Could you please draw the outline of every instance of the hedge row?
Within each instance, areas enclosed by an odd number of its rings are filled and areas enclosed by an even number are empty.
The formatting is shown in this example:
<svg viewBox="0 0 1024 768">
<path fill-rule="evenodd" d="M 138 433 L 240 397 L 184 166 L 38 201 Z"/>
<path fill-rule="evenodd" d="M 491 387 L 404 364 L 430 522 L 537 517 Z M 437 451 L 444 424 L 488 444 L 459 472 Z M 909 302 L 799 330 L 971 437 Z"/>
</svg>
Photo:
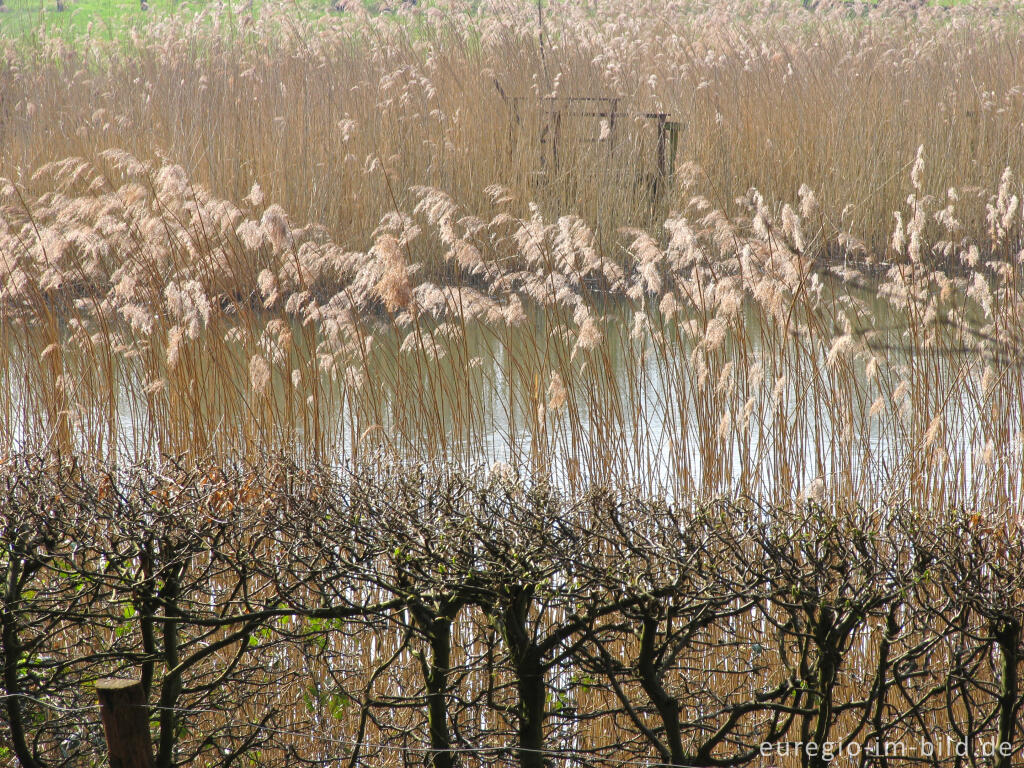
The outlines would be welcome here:
<svg viewBox="0 0 1024 768">
<path fill-rule="evenodd" d="M 623 491 L 599 490 L 565 499 L 544 483 L 503 472 L 477 473 L 383 465 L 329 471 L 274 459 L 258 466 L 148 466 L 110 472 L 72 462 L 19 456 L 0 463 L 1 678 L 0 760 L 28 768 L 101 765 L 105 758 L 93 684 L 101 676 L 141 677 L 150 700 L 157 766 L 434 765 L 544 765 L 803 766 L 1020 766 L 1024 739 L 1020 719 L 1024 560 L 1021 519 L 1001 512 L 815 507 L 780 509 L 744 501 L 675 505 Z"/>
</svg>

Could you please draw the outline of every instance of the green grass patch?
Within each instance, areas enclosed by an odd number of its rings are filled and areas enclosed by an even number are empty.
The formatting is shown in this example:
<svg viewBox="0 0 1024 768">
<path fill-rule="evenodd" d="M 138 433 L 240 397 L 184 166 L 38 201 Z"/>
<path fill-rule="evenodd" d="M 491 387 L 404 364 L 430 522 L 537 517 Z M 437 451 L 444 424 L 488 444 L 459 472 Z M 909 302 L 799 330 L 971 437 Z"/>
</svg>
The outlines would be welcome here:
<svg viewBox="0 0 1024 768">
<path fill-rule="evenodd" d="M 63 10 L 59 9 L 57 0 L 6 0 L 4 13 L 0 14 L 0 32 L 6 37 L 22 37 L 35 34 L 42 30 L 48 32 L 76 36 L 91 31 L 100 34 L 107 32 L 112 36 L 131 27 L 144 25 L 156 17 L 165 16 L 182 8 L 183 3 L 177 0 L 148 0 L 148 10 L 143 10 L 139 0 L 65 0 Z M 192 8 L 205 6 L 206 2 L 201 2 Z"/>
<path fill-rule="evenodd" d="M 143 27 L 155 21 L 173 15 L 187 16 L 208 8 L 222 10 L 232 17 L 257 16 L 264 3 L 259 1 L 248 3 L 238 0 L 225 3 L 214 0 L 145 0 L 145 8 L 139 0 L 64 0 L 63 9 L 58 8 L 58 0 L 4 0 L 3 10 L 0 14 L 0 38 L 19 39 L 33 38 L 42 33 L 49 37 L 79 38 L 84 36 L 109 39 L 121 38 L 130 29 Z M 301 17 L 318 17 L 330 8 L 328 0 L 291 0 L 287 4 Z"/>
</svg>

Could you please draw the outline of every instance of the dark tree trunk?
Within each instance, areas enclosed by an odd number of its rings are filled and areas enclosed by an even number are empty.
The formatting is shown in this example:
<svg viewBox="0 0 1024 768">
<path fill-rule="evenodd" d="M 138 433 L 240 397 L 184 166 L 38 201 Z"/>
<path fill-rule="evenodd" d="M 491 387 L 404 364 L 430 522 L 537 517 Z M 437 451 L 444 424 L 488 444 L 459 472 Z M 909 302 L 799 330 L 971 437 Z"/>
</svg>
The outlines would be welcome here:
<svg viewBox="0 0 1024 768">
<path fill-rule="evenodd" d="M 1002 622 L 996 633 L 996 637 L 1001 657 L 1001 663 L 997 757 L 994 768 L 1011 768 L 1011 756 L 1002 754 L 1001 748 L 1005 744 L 1012 745 L 1015 731 L 1019 673 L 1021 632 L 1021 624 L 1011 619 Z"/>
<path fill-rule="evenodd" d="M 680 708 L 677 700 L 668 694 L 662 683 L 661 676 L 655 665 L 654 643 L 658 624 L 657 620 L 647 616 L 643 621 L 641 633 L 641 642 L 638 663 L 639 680 L 645 692 L 657 710 L 663 725 L 672 766 L 680 766 L 685 765 L 679 717 Z"/>
</svg>

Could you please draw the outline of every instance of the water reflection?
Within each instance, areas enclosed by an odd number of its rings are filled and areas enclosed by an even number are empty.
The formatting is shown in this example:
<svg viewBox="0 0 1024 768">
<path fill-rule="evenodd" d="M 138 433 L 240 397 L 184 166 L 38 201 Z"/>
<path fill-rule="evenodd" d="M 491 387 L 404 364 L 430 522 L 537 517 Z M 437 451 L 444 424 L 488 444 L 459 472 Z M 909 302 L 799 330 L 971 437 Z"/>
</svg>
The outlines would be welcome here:
<svg viewBox="0 0 1024 768">
<path fill-rule="evenodd" d="M 693 317 L 669 317 L 617 303 L 602 306 L 598 340 L 583 349 L 559 312 L 534 312 L 523 325 L 415 321 L 401 326 L 382 317 L 365 321 L 365 344 L 342 346 L 319 325 L 294 322 L 275 329 L 277 345 L 266 342 L 270 317 L 240 331 L 229 320 L 178 346 L 172 365 L 165 347 L 135 339 L 124 329 L 106 335 L 64 328 L 58 346 L 25 329 L 6 328 L 0 430 L 12 451 L 45 447 L 123 461 L 172 454 L 249 456 L 279 450 L 335 464 L 385 457 L 413 462 L 448 460 L 474 469 L 501 463 L 549 477 L 569 490 L 597 483 L 631 486 L 685 498 L 747 494 L 769 501 L 833 496 L 866 504 L 926 498 L 953 504 L 979 494 L 995 503 L 1017 505 L 1021 497 L 1021 397 L 1011 386 L 985 384 L 980 363 L 964 354 L 906 355 L 895 346 L 843 360 L 798 334 L 784 341 L 764 332 L 756 316 L 746 313 L 721 347 L 709 350 L 692 330 Z M 254 381 L 253 356 L 259 356 L 270 375 L 265 382 Z"/>
</svg>

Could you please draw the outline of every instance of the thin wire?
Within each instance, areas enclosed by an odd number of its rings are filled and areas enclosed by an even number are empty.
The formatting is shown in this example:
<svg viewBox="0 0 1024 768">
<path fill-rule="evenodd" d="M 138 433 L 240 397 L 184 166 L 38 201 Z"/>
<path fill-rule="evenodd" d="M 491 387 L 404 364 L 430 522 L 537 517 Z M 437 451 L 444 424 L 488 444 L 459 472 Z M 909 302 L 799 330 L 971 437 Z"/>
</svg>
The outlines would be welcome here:
<svg viewBox="0 0 1024 768">
<path fill-rule="evenodd" d="M 27 700 L 52 710 L 67 713 L 78 713 L 103 709 L 100 704 L 87 705 L 78 707 L 65 707 L 25 693 L 0 695 L 0 702 L 10 699 L 19 698 Z M 221 714 L 225 710 L 181 707 L 168 707 L 155 705 L 147 705 L 147 709 L 158 711 L 169 711 L 190 714 Z"/>
<path fill-rule="evenodd" d="M 0 695 L 0 702 L 12 699 L 20 698 L 28 700 L 52 710 L 67 713 L 78 713 L 100 709 L 99 704 L 80 707 L 65 707 L 22 693 Z"/>
</svg>

